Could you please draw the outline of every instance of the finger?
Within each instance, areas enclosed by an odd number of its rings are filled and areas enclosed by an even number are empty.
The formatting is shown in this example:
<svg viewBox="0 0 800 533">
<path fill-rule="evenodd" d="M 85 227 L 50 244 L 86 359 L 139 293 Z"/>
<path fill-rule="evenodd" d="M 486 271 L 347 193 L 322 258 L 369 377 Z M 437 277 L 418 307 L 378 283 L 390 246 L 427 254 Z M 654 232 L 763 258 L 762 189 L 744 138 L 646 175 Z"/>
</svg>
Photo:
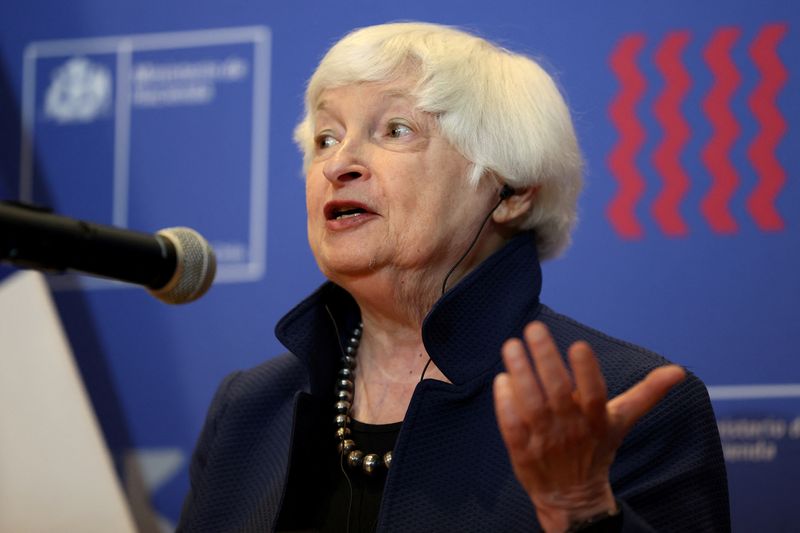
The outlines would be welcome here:
<svg viewBox="0 0 800 533">
<path fill-rule="evenodd" d="M 510 339 L 504 343 L 502 349 L 503 359 L 507 370 L 512 399 L 517 404 L 517 411 L 527 424 L 532 425 L 545 415 L 545 398 L 538 381 L 529 362 L 524 346 L 519 339 Z"/>
<path fill-rule="evenodd" d="M 654 407 L 671 389 L 686 377 L 686 373 L 684 369 L 676 365 L 670 365 L 657 368 L 652 371 L 641 381 L 609 402 L 609 409 L 618 421 L 622 430 L 626 432 L 640 418 Z"/>
<path fill-rule="evenodd" d="M 598 362 L 589 344 L 582 341 L 573 344 L 569 350 L 569 359 L 576 386 L 576 398 L 582 411 L 586 416 L 589 423 L 594 431 L 605 431 L 607 416 L 606 406 L 607 400 L 607 388 Z"/>
<path fill-rule="evenodd" d="M 576 408 L 572 397 L 573 385 L 571 377 L 565 367 L 558 349 L 544 324 L 536 321 L 526 326 L 524 333 L 525 338 L 532 353 L 536 368 L 547 403 L 557 412 L 565 412 Z"/>
<path fill-rule="evenodd" d="M 495 411 L 500 431 L 505 443 L 510 452 L 520 451 L 525 447 L 527 439 L 527 430 L 522 420 L 516 410 L 510 378 L 506 372 L 496 375 L 493 386 Z"/>
</svg>

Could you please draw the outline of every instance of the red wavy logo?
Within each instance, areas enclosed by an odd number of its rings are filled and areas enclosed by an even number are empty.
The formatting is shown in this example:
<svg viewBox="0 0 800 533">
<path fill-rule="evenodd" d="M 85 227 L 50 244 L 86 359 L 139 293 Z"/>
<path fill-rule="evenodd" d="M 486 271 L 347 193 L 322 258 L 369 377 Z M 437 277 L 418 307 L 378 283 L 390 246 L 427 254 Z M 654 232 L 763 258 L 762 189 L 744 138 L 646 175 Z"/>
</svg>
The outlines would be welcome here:
<svg viewBox="0 0 800 533">
<path fill-rule="evenodd" d="M 730 207 L 742 184 L 740 175 L 748 174 L 748 169 L 738 169 L 731 157 L 743 132 L 732 103 L 742 85 L 742 76 L 731 52 L 740 44 L 742 29 L 726 26 L 715 31 L 702 49 L 702 58 L 713 81 L 701 100 L 700 109 L 684 109 L 686 98 L 692 87 L 692 78 L 684 63 L 683 57 L 693 37 L 689 31 L 671 31 L 655 46 L 652 58 L 664 87 L 655 97 L 652 112 L 662 133 L 650 156 L 651 165 L 659 177 L 661 186 L 650 208 L 650 214 L 661 232 L 668 237 L 683 237 L 691 231 L 680 211 L 692 182 L 682 162 L 686 157 L 698 157 L 710 180 L 708 189 L 704 190 L 698 208 L 712 232 L 720 234 L 735 234 L 740 227 Z M 757 183 L 745 198 L 746 210 L 756 227 L 763 231 L 779 231 L 786 227 L 775 205 L 786 180 L 786 174 L 775 152 L 786 130 L 786 123 L 775 100 L 786 83 L 788 74 L 778 55 L 778 47 L 788 31 L 787 23 L 775 23 L 761 28 L 746 50 L 760 77 L 746 101 L 759 129 L 747 146 L 747 158 L 756 174 Z M 610 55 L 610 66 L 621 87 L 609 107 L 610 119 L 620 136 L 609 154 L 608 165 L 618 185 L 617 193 L 608 205 L 607 216 L 615 232 L 624 239 L 637 239 L 645 234 L 637 215 L 638 205 L 645 191 L 646 182 L 637 160 L 647 139 L 647 129 L 643 126 L 637 107 L 645 97 L 648 82 L 637 64 L 646 45 L 646 36 L 637 33 L 622 37 Z M 698 153 L 688 155 L 685 149 L 691 137 L 689 114 L 710 124 L 711 134 Z"/>
<path fill-rule="evenodd" d="M 730 107 L 732 98 L 741 81 L 741 76 L 731 58 L 731 50 L 742 33 L 738 28 L 724 28 L 717 31 L 704 51 L 703 57 L 714 77 L 714 83 L 702 103 L 702 108 L 713 128 L 712 136 L 702 150 L 701 158 L 711 177 L 712 186 L 701 202 L 700 209 L 713 231 L 720 233 L 732 233 L 738 230 L 737 224 L 729 209 L 729 203 L 740 182 L 737 170 L 729 158 L 729 153 L 740 132 L 740 127 Z"/>
<path fill-rule="evenodd" d="M 639 172 L 635 159 L 645 140 L 645 130 L 636 118 L 636 106 L 645 93 L 646 81 L 636 65 L 636 59 L 645 43 L 645 36 L 636 34 L 622 39 L 611 57 L 611 67 L 621 84 L 621 89 L 609 110 L 611 119 L 620 133 L 620 140 L 609 156 L 608 163 L 619 185 L 618 194 L 609 205 L 607 213 L 614 229 L 622 236 L 628 238 L 640 237 L 644 232 L 635 215 L 636 205 L 643 193 L 645 182 Z"/>
<path fill-rule="evenodd" d="M 691 79 L 681 60 L 681 54 L 691 38 L 688 31 L 669 33 L 655 53 L 655 63 L 665 82 L 664 89 L 655 102 L 653 111 L 664 131 L 664 137 L 653 153 L 653 164 L 661 176 L 663 187 L 652 206 L 651 212 L 662 231 L 668 236 L 681 236 L 688 234 L 688 229 L 679 211 L 680 204 L 689 187 L 689 179 L 681 164 L 680 156 L 690 136 L 690 127 L 681 112 L 681 106 L 691 84 Z"/>
<path fill-rule="evenodd" d="M 784 229 L 784 223 L 775 207 L 775 202 L 786 180 L 786 173 L 775 155 L 775 150 L 781 138 L 786 133 L 786 123 L 776 105 L 776 97 L 787 81 L 788 75 L 776 52 L 778 45 L 788 30 L 787 24 L 774 24 L 765 27 L 753 42 L 749 50 L 749 54 L 760 74 L 761 81 L 748 100 L 748 105 L 760 126 L 759 132 L 748 148 L 747 155 L 759 178 L 758 183 L 746 202 L 747 210 L 759 228 L 765 231 L 776 231 Z"/>
</svg>

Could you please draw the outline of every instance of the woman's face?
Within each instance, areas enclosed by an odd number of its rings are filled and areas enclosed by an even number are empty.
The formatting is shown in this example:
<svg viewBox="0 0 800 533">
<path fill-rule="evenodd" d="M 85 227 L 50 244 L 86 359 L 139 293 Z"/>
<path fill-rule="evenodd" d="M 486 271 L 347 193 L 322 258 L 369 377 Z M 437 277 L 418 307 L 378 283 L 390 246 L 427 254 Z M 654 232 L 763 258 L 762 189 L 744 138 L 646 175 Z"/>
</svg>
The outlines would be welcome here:
<svg viewBox="0 0 800 533">
<path fill-rule="evenodd" d="M 449 269 L 467 248 L 481 221 L 495 201 L 494 188 L 482 183 L 476 190 L 466 182 L 470 163 L 440 135 L 434 117 L 415 108 L 415 100 L 408 94 L 414 80 L 403 78 L 391 83 L 362 83 L 323 91 L 313 113 L 315 144 L 315 155 L 307 173 L 308 238 L 322 273 L 334 280 L 369 274 L 386 269 L 401 271 Z"/>
</svg>

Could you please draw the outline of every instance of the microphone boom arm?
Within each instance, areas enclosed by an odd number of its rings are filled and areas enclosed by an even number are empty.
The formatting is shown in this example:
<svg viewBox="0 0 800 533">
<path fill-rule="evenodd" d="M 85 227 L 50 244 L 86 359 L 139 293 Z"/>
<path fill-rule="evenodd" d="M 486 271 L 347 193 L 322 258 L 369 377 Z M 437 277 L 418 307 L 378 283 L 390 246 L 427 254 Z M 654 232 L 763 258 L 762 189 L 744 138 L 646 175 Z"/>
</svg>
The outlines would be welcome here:
<svg viewBox="0 0 800 533">
<path fill-rule="evenodd" d="M 6 261 L 18 267 L 60 272 L 71 270 L 106 277 L 112 271 L 115 279 L 145 286 L 154 290 L 162 289 L 171 279 L 177 263 L 175 247 L 168 238 L 77 220 L 0 201 L 0 261 Z M 172 268 L 163 268 L 171 264 Z"/>
</svg>

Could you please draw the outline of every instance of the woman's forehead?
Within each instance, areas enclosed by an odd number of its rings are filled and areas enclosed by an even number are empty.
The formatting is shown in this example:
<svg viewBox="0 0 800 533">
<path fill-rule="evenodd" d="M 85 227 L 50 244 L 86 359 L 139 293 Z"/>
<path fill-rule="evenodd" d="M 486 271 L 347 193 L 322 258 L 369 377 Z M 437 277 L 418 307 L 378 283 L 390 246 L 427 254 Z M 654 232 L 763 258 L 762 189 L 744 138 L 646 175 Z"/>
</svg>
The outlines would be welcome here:
<svg viewBox="0 0 800 533">
<path fill-rule="evenodd" d="M 417 79 L 405 76 L 383 81 L 364 81 L 324 88 L 320 92 L 313 107 L 314 111 L 325 110 L 335 105 L 337 101 L 346 95 L 350 96 L 354 95 L 360 98 L 367 97 L 376 102 L 394 103 L 394 102 L 406 104 L 416 107 L 418 99 L 416 95 Z"/>
</svg>

